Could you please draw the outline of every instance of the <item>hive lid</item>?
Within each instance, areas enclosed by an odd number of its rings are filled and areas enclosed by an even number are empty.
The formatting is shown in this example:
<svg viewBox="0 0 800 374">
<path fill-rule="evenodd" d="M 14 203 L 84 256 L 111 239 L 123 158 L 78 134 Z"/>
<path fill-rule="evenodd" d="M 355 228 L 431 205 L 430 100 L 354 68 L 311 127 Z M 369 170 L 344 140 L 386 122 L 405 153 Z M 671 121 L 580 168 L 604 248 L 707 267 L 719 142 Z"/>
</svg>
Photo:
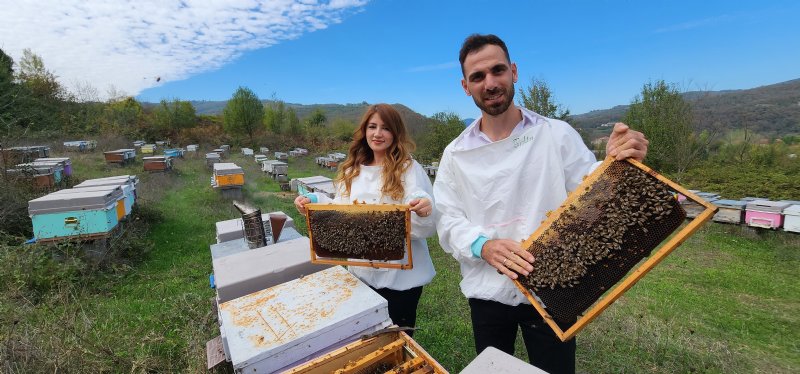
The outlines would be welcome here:
<svg viewBox="0 0 800 374">
<path fill-rule="evenodd" d="M 168 158 L 165 156 L 149 156 L 145 157 L 142 157 L 143 161 L 164 161 Z"/>
<path fill-rule="evenodd" d="M 783 210 L 791 205 L 790 203 L 782 202 L 778 201 L 762 200 L 755 200 L 757 201 L 748 202 L 746 206 L 746 210 L 754 210 L 766 212 L 777 213 L 781 213 Z"/>
<path fill-rule="evenodd" d="M 234 163 L 215 163 L 213 167 L 214 174 L 217 175 L 243 174 L 244 173 L 243 169 Z"/>
<path fill-rule="evenodd" d="M 68 189 L 64 189 L 51 193 L 54 194 L 72 194 L 88 192 L 107 192 L 112 194 L 117 200 L 124 198 L 124 194 L 122 189 L 122 185 L 115 186 L 111 185 L 106 186 L 94 186 L 76 187 Z"/>
<path fill-rule="evenodd" d="M 785 209 L 784 209 L 783 213 L 786 215 L 796 216 L 800 216 L 800 204 L 796 204 L 790 206 Z"/>
<path fill-rule="evenodd" d="M 386 300 L 343 268 L 335 266 L 295 280 L 223 303 L 219 306 L 221 322 L 225 330 L 234 368 L 238 370 L 256 366 L 268 372 L 284 367 L 305 358 L 314 353 L 379 326 L 383 327 L 390 324 Z"/>
<path fill-rule="evenodd" d="M 311 176 L 313 177 L 297 178 L 298 182 L 308 185 L 318 183 L 324 182 L 328 182 L 332 181 L 332 179 L 328 177 L 322 176 Z"/>
<path fill-rule="evenodd" d="M 33 161 L 35 162 L 65 162 L 66 164 L 70 164 L 70 158 L 38 158 Z"/>
<path fill-rule="evenodd" d="M 747 202 L 739 200 L 720 199 L 722 200 L 717 200 L 713 201 L 713 204 L 720 207 L 740 209 L 744 209 L 744 208 L 747 203 Z"/>
<path fill-rule="evenodd" d="M 113 192 L 107 191 L 88 191 L 84 192 L 78 192 L 71 194 L 51 194 L 29 201 L 29 205 L 28 210 L 30 215 L 55 213 L 60 212 L 103 209 L 113 204 L 117 201 L 117 197 Z"/>
</svg>

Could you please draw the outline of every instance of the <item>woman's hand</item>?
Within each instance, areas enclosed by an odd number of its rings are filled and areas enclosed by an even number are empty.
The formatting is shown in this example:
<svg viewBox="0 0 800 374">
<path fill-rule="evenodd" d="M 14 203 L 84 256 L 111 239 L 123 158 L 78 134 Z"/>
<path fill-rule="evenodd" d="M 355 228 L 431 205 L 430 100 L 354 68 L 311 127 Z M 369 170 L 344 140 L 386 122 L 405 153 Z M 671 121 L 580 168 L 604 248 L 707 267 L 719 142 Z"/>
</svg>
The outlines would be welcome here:
<svg viewBox="0 0 800 374">
<path fill-rule="evenodd" d="M 309 203 L 311 203 L 311 199 L 305 196 L 299 195 L 294 201 L 295 206 L 299 213 L 303 214 L 304 215 L 306 214 L 306 210 L 305 205 Z"/>
<path fill-rule="evenodd" d="M 426 198 L 417 198 L 410 201 L 409 203 L 411 211 L 416 213 L 420 217 L 427 217 L 431 215 L 433 210 L 433 207 L 430 200 Z"/>
</svg>

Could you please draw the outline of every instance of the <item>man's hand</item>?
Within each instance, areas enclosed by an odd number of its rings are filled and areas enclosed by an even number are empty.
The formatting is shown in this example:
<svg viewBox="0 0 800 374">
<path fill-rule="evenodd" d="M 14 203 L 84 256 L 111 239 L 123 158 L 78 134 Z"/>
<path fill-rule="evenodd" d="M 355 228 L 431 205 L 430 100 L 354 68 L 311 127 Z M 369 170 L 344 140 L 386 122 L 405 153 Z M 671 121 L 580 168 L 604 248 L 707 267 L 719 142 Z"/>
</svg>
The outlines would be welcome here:
<svg viewBox="0 0 800 374">
<path fill-rule="evenodd" d="M 616 123 L 607 143 L 606 154 L 613 157 L 617 160 L 622 160 L 628 158 L 632 158 L 641 162 L 645 157 L 647 153 L 647 149 L 649 142 L 642 133 L 631 129 L 623 123 Z"/>
<path fill-rule="evenodd" d="M 506 239 L 487 240 L 482 248 L 481 257 L 488 263 L 497 269 L 499 273 L 504 274 L 513 280 L 518 278 L 518 273 L 527 276 L 533 269 L 532 263 L 534 262 L 534 258 L 532 254 L 522 249 L 519 242 Z"/>
<path fill-rule="evenodd" d="M 426 198 L 418 198 L 412 199 L 409 203 L 410 207 L 410 211 L 414 212 L 420 217 L 427 217 L 431 215 L 433 208 L 430 200 Z"/>
<path fill-rule="evenodd" d="M 305 215 L 306 211 L 305 205 L 309 203 L 311 203 L 311 199 L 305 196 L 299 195 L 294 201 L 295 206 L 299 213 Z"/>
</svg>

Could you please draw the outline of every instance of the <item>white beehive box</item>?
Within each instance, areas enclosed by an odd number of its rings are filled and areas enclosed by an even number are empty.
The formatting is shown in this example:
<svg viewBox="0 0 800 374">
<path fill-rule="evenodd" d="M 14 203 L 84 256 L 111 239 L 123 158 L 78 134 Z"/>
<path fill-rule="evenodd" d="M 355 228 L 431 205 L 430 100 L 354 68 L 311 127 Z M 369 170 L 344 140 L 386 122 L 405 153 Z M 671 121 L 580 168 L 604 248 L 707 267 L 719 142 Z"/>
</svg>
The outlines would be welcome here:
<svg viewBox="0 0 800 374">
<path fill-rule="evenodd" d="M 484 374 L 488 373 L 497 374 L 547 374 L 546 372 L 498 349 L 490 346 L 485 349 L 466 367 L 459 374 Z"/>
<path fill-rule="evenodd" d="M 800 204 L 796 204 L 785 208 L 783 212 L 784 216 L 784 230 L 791 232 L 800 233 Z"/>
<path fill-rule="evenodd" d="M 210 245 L 210 248 L 213 260 L 247 251 L 254 250 L 249 248 L 248 244 L 244 238 L 240 238 Z M 304 237 L 292 227 L 284 227 L 277 242 L 280 243 L 301 238 Z"/>
<path fill-rule="evenodd" d="M 326 269 L 328 265 L 311 264 L 309 252 L 310 243 L 307 237 L 300 238 L 226 256 L 213 260 L 214 281 L 217 291 L 218 302 L 222 303 L 307 275 Z"/>
<path fill-rule="evenodd" d="M 307 276 L 224 303 L 219 306 L 222 325 L 225 330 L 231 361 L 237 373 L 272 373 L 313 357 L 323 352 L 353 341 L 363 335 L 391 325 L 386 300 L 343 268 L 336 266 Z"/>
</svg>

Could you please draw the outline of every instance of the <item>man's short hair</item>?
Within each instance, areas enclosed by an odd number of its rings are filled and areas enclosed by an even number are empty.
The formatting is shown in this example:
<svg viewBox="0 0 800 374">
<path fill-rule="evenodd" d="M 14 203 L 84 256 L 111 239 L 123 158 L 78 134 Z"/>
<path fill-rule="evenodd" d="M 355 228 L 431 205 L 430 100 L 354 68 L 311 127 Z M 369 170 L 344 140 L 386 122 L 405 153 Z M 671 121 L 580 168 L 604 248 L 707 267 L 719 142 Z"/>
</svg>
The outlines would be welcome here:
<svg viewBox="0 0 800 374">
<path fill-rule="evenodd" d="M 480 34 L 472 34 L 465 39 L 459 53 L 459 59 L 462 72 L 464 76 L 464 62 L 467 56 L 471 53 L 479 50 L 488 45 L 495 45 L 500 47 L 504 52 L 509 63 L 510 63 L 510 56 L 506 45 L 500 38 L 493 34 L 488 34 L 484 35 Z"/>
</svg>

